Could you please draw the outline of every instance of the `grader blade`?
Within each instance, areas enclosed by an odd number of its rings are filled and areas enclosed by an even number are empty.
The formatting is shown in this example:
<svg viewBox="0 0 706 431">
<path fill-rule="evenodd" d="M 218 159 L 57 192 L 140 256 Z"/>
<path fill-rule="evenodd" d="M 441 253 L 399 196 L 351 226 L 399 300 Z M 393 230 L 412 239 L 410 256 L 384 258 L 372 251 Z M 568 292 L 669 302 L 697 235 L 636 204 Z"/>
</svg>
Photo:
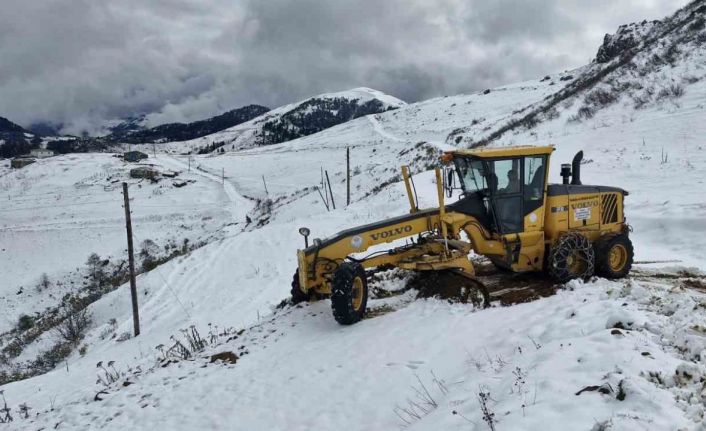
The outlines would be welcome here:
<svg viewBox="0 0 706 431">
<path fill-rule="evenodd" d="M 423 271 L 419 272 L 416 278 L 412 283 L 413 288 L 418 290 L 417 298 L 428 298 L 432 297 L 440 299 L 445 299 L 454 302 L 469 303 L 478 308 L 487 308 L 490 304 L 490 296 L 487 288 L 480 280 L 461 271 L 457 270 L 443 270 L 439 271 Z"/>
</svg>

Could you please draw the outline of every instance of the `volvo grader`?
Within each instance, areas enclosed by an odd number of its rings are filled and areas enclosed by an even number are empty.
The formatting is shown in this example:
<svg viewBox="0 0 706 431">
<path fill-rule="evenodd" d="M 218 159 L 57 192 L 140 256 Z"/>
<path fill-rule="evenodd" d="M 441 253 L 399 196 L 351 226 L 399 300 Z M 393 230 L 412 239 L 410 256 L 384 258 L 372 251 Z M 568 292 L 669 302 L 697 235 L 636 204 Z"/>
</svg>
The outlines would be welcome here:
<svg viewBox="0 0 706 431">
<path fill-rule="evenodd" d="M 633 259 L 633 247 L 629 238 L 630 228 L 624 215 L 624 199 L 629 193 L 621 188 L 581 184 L 580 173 L 583 152 L 577 153 L 571 164 L 561 164 L 562 183 L 548 184 L 549 163 L 554 146 L 518 146 L 510 147 L 449 151 L 441 155 L 441 167 L 435 168 L 438 208 L 419 209 L 408 167 L 401 167 L 410 206 L 409 214 L 345 230 L 325 239 L 314 239 L 309 246 L 309 228 L 298 229 L 304 237 L 305 248 L 297 251 L 298 268 L 293 277 L 291 294 L 294 302 L 330 297 L 334 319 L 343 325 L 353 324 L 364 318 L 368 296 L 367 272 L 377 268 L 400 268 L 414 271 L 451 273 L 461 281 L 464 298 L 483 308 L 489 304 L 489 290 L 476 277 L 470 254 L 486 256 L 496 267 L 513 272 L 541 272 L 561 283 L 577 278 L 588 278 L 595 274 L 607 278 L 623 278 L 630 272 Z M 393 242 L 392 247 L 362 256 L 369 248 Z M 447 206 L 443 200 L 460 188 L 460 198 Z"/>
</svg>

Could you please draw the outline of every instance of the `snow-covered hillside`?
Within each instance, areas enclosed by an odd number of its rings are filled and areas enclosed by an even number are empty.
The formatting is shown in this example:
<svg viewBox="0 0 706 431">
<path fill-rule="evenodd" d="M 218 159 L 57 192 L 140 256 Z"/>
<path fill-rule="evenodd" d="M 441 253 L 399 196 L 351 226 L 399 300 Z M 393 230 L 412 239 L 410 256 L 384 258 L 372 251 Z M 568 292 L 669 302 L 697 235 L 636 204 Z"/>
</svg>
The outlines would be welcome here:
<svg viewBox="0 0 706 431">
<path fill-rule="evenodd" d="M 156 164 L 183 172 L 190 162 L 195 183 L 163 192 L 164 205 L 182 205 L 193 198 L 228 205 L 203 228 L 211 242 L 138 277 L 143 332 L 138 338 L 122 337 L 133 325 L 127 284 L 107 294 L 89 307 L 93 319 L 81 352 L 75 351 L 53 372 L 1 387 L 16 419 L 8 429 L 342 429 L 489 430 L 488 420 L 498 430 L 574 429 L 597 430 L 669 429 L 703 430 L 706 329 L 706 186 L 706 55 L 705 4 L 700 0 L 643 33 L 631 54 L 571 71 L 473 94 L 446 97 L 403 106 L 396 110 L 358 118 L 290 142 L 240 150 L 194 157 L 158 155 Z M 550 177 L 558 183 L 560 163 L 567 163 L 577 150 L 584 150 L 583 183 L 618 186 L 628 190 L 625 213 L 631 225 L 637 263 L 629 279 L 613 282 L 601 279 L 568 283 L 553 296 L 524 304 L 479 310 L 434 299 L 421 300 L 407 287 L 411 276 L 399 270 L 375 276 L 370 318 L 350 327 L 339 326 L 331 317 L 329 301 L 277 308 L 286 299 L 302 240 L 296 229 L 305 225 L 320 239 L 343 229 L 406 213 L 407 199 L 398 174 L 400 164 L 412 165 L 421 206 L 436 205 L 432 168 L 441 149 L 475 145 L 554 144 Z M 0 167 L 0 183 L 32 169 L 49 169 L 72 186 L 105 156 L 74 154 L 74 159 L 49 159 L 18 173 Z M 317 191 L 322 169 L 328 171 L 337 209 L 327 211 Z M 177 223 L 154 224 L 136 214 L 135 232 L 184 232 Z M 243 129 L 210 137 L 200 145 L 223 139 L 247 142 L 256 132 Z M 345 207 L 345 148 L 351 148 L 352 204 Z M 191 327 L 205 339 L 190 356 L 169 347 L 195 339 Z M 148 204 L 154 184 L 136 193 L 133 212 Z M 240 223 L 247 214 L 253 223 L 215 228 L 230 219 Z M 211 362 L 211 355 L 225 352 L 228 363 Z M 7 189 L 15 194 L 24 186 L 15 178 Z M 22 402 L 31 408 L 28 419 L 19 418 Z M 3 261 L 0 270 L 11 274 L 16 264 Z M 15 295 L 16 286 L 3 286 L 2 295 Z M 116 226 L 115 245 L 123 238 Z"/>
<path fill-rule="evenodd" d="M 404 102 L 394 97 L 369 88 L 356 88 L 351 90 L 318 95 L 311 98 L 274 109 L 248 122 L 205 137 L 182 142 L 175 142 L 161 146 L 162 150 L 181 153 L 203 151 L 215 147 L 230 151 L 277 143 L 312 134 L 341 123 L 373 113 L 377 113 L 405 106 Z"/>
<path fill-rule="evenodd" d="M 20 170 L 0 172 L 0 188 L 4 202 L 0 211 L 0 252 L 2 256 L 2 289 L 0 296 L 3 312 L 0 318 L 0 333 L 15 325 L 20 314 L 31 314 L 53 304 L 84 277 L 71 275 L 76 271 L 83 273 L 84 262 L 92 252 L 106 259 L 124 259 L 126 246 L 125 221 L 121 183 L 125 180 L 130 184 L 135 241 L 137 248 L 146 240 L 151 240 L 160 248 L 176 245 L 181 247 L 185 240 L 194 244 L 224 235 L 222 229 L 225 224 L 244 223 L 247 204 L 235 210 L 219 179 L 197 170 L 196 162 L 189 173 L 188 163 L 162 155 L 148 159 L 149 165 L 162 172 L 179 174 L 174 178 L 164 177 L 157 182 L 130 178 L 129 171 L 141 165 L 126 163 L 110 154 L 68 155 L 44 159 Z M 47 274 L 55 288 L 41 292 L 35 291 L 42 274 Z M 57 286 L 64 281 L 65 287 Z"/>
</svg>

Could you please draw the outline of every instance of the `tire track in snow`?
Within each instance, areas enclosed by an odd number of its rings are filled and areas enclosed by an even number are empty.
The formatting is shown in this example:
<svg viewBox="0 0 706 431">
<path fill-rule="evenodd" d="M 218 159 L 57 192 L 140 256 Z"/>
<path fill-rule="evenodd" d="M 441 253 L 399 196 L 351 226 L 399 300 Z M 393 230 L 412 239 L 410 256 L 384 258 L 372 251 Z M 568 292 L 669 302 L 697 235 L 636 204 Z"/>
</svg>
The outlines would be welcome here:
<svg viewBox="0 0 706 431">
<path fill-rule="evenodd" d="M 366 117 L 370 122 L 373 128 L 378 134 L 387 139 L 392 140 L 398 142 L 405 142 L 405 140 L 398 137 L 384 130 L 384 129 L 374 114 Z"/>
<path fill-rule="evenodd" d="M 384 138 L 397 142 L 410 142 L 407 140 L 399 137 L 385 130 L 376 117 L 376 114 L 373 114 L 366 117 L 368 119 L 376 133 L 377 133 Z M 435 141 L 426 141 L 427 143 L 436 147 L 442 151 L 451 151 L 456 148 L 451 145 Z"/>
</svg>

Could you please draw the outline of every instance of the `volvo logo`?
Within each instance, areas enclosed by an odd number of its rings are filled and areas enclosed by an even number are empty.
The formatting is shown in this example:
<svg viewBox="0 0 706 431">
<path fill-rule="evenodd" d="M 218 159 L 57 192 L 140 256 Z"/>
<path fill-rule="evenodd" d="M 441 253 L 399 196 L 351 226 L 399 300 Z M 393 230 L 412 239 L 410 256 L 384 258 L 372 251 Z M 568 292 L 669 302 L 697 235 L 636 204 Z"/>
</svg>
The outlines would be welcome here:
<svg viewBox="0 0 706 431">
<path fill-rule="evenodd" d="M 405 226 L 396 228 L 385 231 L 380 232 L 371 234 L 371 238 L 374 240 L 383 239 L 400 235 L 400 234 L 407 233 L 412 231 L 412 225 L 407 225 Z"/>
</svg>

